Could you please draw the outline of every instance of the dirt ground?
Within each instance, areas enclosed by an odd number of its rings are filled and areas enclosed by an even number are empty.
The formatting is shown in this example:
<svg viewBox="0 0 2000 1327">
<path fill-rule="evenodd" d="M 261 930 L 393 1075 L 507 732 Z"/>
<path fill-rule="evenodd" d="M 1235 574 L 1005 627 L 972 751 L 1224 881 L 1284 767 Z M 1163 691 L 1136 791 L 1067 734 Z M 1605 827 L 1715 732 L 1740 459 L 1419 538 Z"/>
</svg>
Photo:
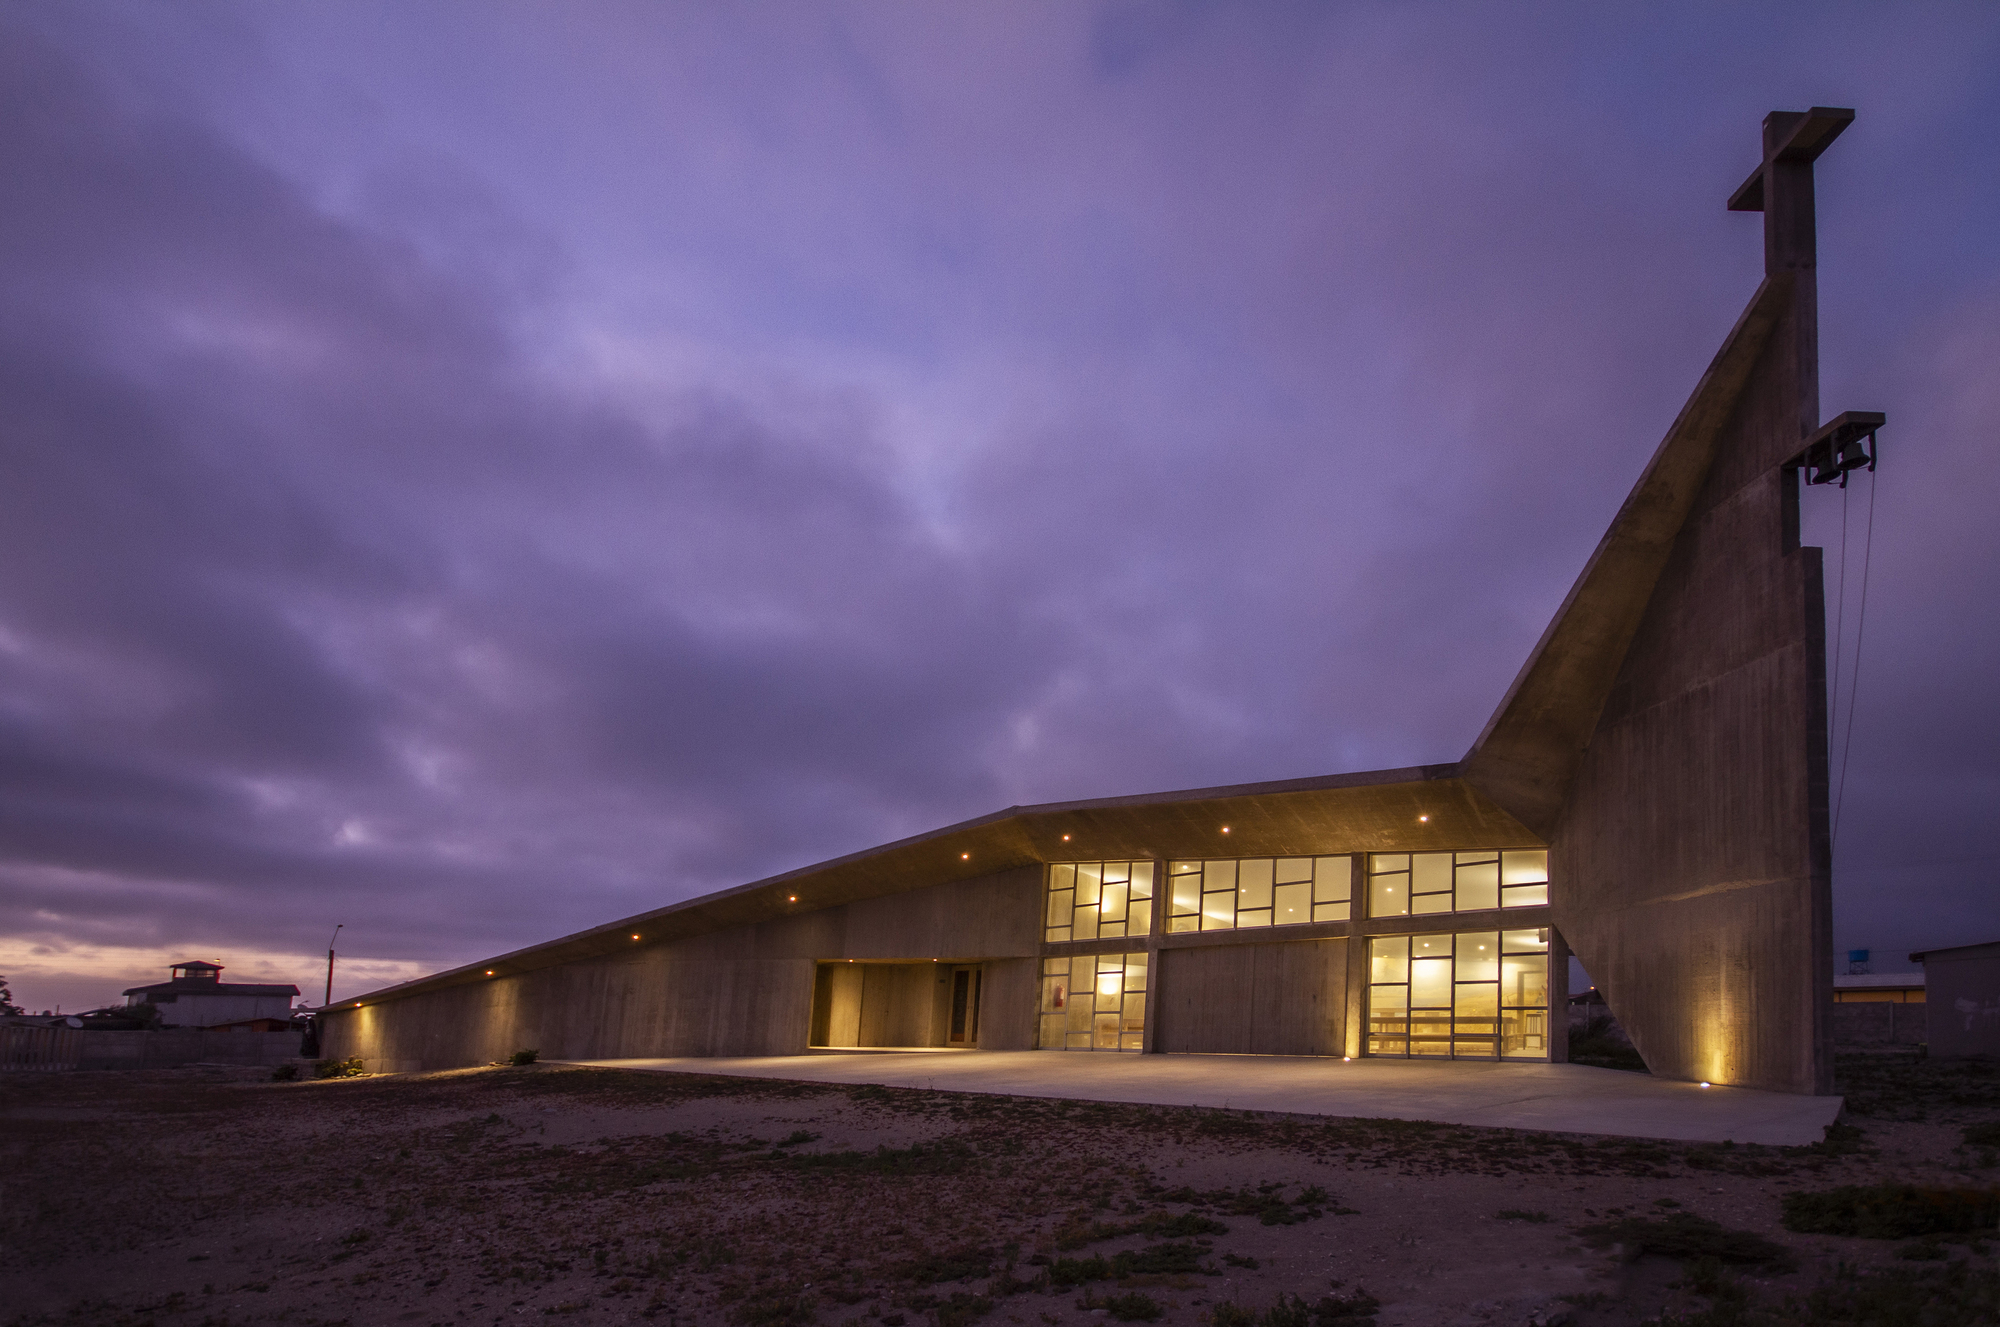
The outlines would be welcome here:
<svg viewBox="0 0 2000 1327">
<path fill-rule="evenodd" d="M 1780 1223 L 1784 1195 L 1883 1182 L 1992 1190 L 1996 1149 L 1964 1142 L 1966 1126 L 2000 1124 L 2000 1068 L 1882 1055 L 1842 1061 L 1851 1113 L 1826 1144 L 1797 1149 L 1693 1145 L 1406 1123 L 1068 1102 L 550 1066 L 288 1083 L 245 1069 L 5 1075 L 0 1088 L 0 1320 L 12 1327 L 249 1327 L 256 1324 L 453 1327 L 538 1321 L 678 1327 L 1081 1327 L 1116 1320 L 1227 1327 L 1415 1327 L 1422 1324 L 2000 1323 L 2000 1271 L 1979 1232 L 1906 1240 L 1795 1233 Z"/>
</svg>

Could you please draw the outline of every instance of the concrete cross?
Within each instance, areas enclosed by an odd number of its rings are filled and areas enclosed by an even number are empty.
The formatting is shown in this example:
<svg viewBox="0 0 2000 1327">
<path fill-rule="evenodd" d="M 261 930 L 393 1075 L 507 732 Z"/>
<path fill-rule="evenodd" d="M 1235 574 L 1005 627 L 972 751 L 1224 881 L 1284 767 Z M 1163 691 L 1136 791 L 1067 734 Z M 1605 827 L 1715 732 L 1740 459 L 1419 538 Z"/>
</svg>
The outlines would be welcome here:
<svg viewBox="0 0 2000 1327">
<path fill-rule="evenodd" d="M 1804 112 L 1773 111 L 1763 121 L 1763 161 L 1728 201 L 1731 211 L 1762 211 L 1765 215 L 1766 275 L 1773 276 L 1786 271 L 1810 270 L 1814 267 L 1816 242 L 1812 163 L 1855 118 L 1852 108 L 1814 107 Z"/>
</svg>

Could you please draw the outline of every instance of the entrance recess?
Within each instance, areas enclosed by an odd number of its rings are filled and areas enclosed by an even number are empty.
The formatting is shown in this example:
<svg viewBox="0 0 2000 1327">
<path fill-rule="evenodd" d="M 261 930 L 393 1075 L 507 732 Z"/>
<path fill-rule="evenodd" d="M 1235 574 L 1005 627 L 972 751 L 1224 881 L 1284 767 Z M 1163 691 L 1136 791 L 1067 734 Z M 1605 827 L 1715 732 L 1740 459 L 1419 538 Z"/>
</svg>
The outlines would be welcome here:
<svg viewBox="0 0 2000 1327">
<path fill-rule="evenodd" d="M 899 962 L 830 961 L 817 965 L 809 1041 L 812 1048 L 975 1048 L 978 1044 L 984 965 L 922 960 Z"/>
</svg>

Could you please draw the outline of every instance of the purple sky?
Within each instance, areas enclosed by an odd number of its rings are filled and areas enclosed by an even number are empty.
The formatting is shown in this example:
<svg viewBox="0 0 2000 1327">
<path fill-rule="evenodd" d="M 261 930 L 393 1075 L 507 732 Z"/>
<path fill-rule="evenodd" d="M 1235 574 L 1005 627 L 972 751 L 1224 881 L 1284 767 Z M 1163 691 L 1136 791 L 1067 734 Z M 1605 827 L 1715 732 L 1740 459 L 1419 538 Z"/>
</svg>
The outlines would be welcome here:
<svg viewBox="0 0 2000 1327">
<path fill-rule="evenodd" d="M 1864 645 L 1836 862 L 1836 941 L 1885 952 L 2000 938 L 2000 495 L 2000 11 L 1991 6 L 1214 5 L 82 4 L 0 4 L 0 970 L 28 1006 L 90 1007 L 194 954 L 318 993 L 325 938 L 338 922 L 350 993 L 1010 805 L 1451 760 L 1474 738 L 1761 274 L 1760 218 L 1726 213 L 1770 109 L 1849 104 L 1859 118 L 1819 166 L 1825 411 L 1887 410 Z M 1849 490 L 1848 662 L 1857 615 L 1867 479 Z M 1806 518 L 1835 582 L 1842 497 L 1813 491 Z"/>
</svg>

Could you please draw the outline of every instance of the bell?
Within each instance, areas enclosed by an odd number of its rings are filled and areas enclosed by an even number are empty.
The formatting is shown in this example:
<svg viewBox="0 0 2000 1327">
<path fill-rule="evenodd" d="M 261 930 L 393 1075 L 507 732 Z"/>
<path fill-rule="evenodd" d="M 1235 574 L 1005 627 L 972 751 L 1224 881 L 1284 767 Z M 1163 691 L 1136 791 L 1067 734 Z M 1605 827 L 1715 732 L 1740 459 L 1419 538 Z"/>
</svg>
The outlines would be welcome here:
<svg viewBox="0 0 2000 1327">
<path fill-rule="evenodd" d="M 1860 438 L 1847 441 L 1841 448 L 1833 468 L 1839 472 L 1844 472 L 1864 467 L 1870 464 L 1872 459 Z"/>
</svg>

